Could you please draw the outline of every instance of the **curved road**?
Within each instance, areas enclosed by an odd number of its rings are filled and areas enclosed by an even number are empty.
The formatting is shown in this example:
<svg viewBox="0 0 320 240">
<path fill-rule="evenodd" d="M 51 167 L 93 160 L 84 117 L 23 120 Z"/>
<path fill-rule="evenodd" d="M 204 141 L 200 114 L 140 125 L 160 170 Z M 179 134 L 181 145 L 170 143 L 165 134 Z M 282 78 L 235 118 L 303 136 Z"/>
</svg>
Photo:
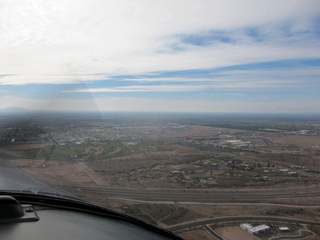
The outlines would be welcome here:
<svg viewBox="0 0 320 240">
<path fill-rule="evenodd" d="M 215 218 L 204 220 L 186 223 L 173 226 L 166 228 L 169 230 L 175 232 L 175 231 L 179 231 L 185 229 L 199 227 L 223 222 L 244 221 L 249 221 L 247 220 L 255 221 L 257 220 L 262 221 L 283 222 L 292 223 L 305 224 L 317 226 L 320 226 L 320 222 L 311 221 L 299 219 L 287 218 L 280 217 L 260 216 L 231 216 L 229 217 L 225 217 Z"/>
<path fill-rule="evenodd" d="M 159 201 L 188 202 L 211 203 L 241 203 L 266 202 L 269 200 L 293 198 L 320 197 L 320 190 L 318 189 L 303 191 L 304 190 L 278 191 L 221 191 L 199 190 L 187 190 L 183 191 L 175 190 L 149 190 L 105 188 L 69 186 L 61 185 L 59 187 L 69 192 L 74 192 L 81 191 L 96 194 L 102 194 L 117 198 L 122 198 L 149 201 Z M 5 189 L 20 188 L 39 191 L 39 189 L 43 189 L 61 193 L 62 192 L 46 184 L 14 167 L 6 161 L 0 159 L 0 188 Z M 235 221 L 256 220 L 275 221 L 305 224 L 320 226 L 320 222 L 309 221 L 298 219 L 264 216 L 235 216 L 233 217 L 223 217 L 181 224 L 169 227 L 168 230 L 173 231 L 177 231 L 190 228 L 203 227 L 212 234 L 211 230 L 215 233 L 208 225 L 222 222 Z"/>
<path fill-rule="evenodd" d="M 308 237 L 315 236 L 315 234 L 313 232 L 305 230 L 299 230 L 299 235 L 286 236 L 276 237 L 271 238 L 268 240 L 280 240 L 297 239 L 306 239 Z"/>
</svg>

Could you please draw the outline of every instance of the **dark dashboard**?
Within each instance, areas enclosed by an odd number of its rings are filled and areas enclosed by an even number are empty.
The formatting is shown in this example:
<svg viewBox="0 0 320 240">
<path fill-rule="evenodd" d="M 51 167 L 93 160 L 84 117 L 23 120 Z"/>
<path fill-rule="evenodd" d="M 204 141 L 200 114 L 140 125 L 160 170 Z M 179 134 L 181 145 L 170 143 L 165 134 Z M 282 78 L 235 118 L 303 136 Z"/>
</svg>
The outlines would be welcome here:
<svg viewBox="0 0 320 240">
<path fill-rule="evenodd" d="M 84 239 L 153 239 L 182 239 L 169 232 L 135 218 L 101 207 L 72 199 L 61 199 L 54 197 L 39 195 L 34 195 L 23 193 L 14 194 L 9 196 L 2 193 L 0 197 L 0 209 L 2 214 L 0 214 L 0 239 L 45 239 L 49 240 L 64 239 L 75 239 L 79 240 Z"/>
</svg>

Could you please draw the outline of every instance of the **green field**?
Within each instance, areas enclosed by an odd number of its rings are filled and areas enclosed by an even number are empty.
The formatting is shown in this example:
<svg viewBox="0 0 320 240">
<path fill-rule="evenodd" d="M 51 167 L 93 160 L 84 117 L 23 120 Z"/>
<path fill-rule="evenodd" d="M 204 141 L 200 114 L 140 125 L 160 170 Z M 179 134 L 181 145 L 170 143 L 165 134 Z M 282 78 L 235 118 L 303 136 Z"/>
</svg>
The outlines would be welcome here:
<svg viewBox="0 0 320 240">
<path fill-rule="evenodd" d="M 125 142 L 116 141 L 112 142 L 97 144 L 99 143 L 91 144 L 66 146 L 49 146 L 41 148 L 23 149 L 14 149 L 8 150 L 0 149 L 0 157 L 4 159 L 12 160 L 17 159 L 39 159 L 44 160 L 67 161 L 95 161 L 102 160 L 119 157 L 128 156 L 132 154 L 145 153 L 143 152 L 165 151 L 169 151 L 171 150 L 170 146 L 166 146 L 161 143 L 147 141 L 135 142 L 135 144 L 129 144 Z"/>
</svg>

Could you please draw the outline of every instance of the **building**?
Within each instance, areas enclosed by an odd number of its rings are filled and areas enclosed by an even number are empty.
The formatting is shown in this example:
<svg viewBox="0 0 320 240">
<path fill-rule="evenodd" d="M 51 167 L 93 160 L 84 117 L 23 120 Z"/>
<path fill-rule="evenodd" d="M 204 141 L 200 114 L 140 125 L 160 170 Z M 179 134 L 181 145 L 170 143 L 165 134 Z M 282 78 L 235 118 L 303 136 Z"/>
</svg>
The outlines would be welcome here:
<svg viewBox="0 0 320 240">
<path fill-rule="evenodd" d="M 246 231 L 248 231 L 249 228 L 250 230 L 253 226 L 251 224 L 243 223 L 241 225 L 240 223 L 240 228 Z"/>
<path fill-rule="evenodd" d="M 270 227 L 264 224 L 260 225 L 259 225 L 251 228 L 247 230 L 250 233 L 255 235 L 266 232 L 270 230 Z"/>
<path fill-rule="evenodd" d="M 251 224 L 246 223 L 242 223 L 241 225 L 240 223 L 240 228 L 252 234 L 256 235 L 261 233 L 266 232 L 270 230 L 270 227 L 269 226 L 264 224 L 253 227 Z"/>
<path fill-rule="evenodd" d="M 279 227 L 279 230 L 283 232 L 288 231 L 289 231 L 289 228 L 287 227 Z"/>
</svg>

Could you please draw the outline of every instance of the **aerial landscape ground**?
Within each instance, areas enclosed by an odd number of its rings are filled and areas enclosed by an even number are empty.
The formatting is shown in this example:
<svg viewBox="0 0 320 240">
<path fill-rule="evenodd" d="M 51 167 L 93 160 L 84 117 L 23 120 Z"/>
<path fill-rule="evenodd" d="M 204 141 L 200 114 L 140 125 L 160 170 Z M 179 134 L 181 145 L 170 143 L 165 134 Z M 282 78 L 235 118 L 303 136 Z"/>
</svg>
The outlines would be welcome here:
<svg viewBox="0 0 320 240">
<path fill-rule="evenodd" d="M 240 222 L 248 222 L 257 225 L 262 223 L 277 226 L 287 226 L 290 230 L 291 238 L 319 239 L 320 226 L 311 224 L 320 221 L 320 125 L 319 116 L 221 114 L 211 115 L 195 115 L 191 114 L 179 115 L 145 115 L 123 114 L 103 115 L 69 114 L 51 114 L 44 116 L 18 116 L 9 119 L 6 115 L 1 117 L 1 139 L 0 158 L 17 167 L 48 184 L 87 201 L 120 211 L 172 231 L 186 239 L 215 239 L 209 229 L 228 239 L 249 239 L 246 232 L 239 227 Z M 282 233 L 277 233 L 274 226 L 269 235 L 254 236 L 250 239 L 281 239 Z M 275 217 L 271 219 L 231 219 L 231 217 L 256 216 Z M 217 222 L 202 224 L 201 221 L 225 217 L 229 219 L 221 219 Z M 298 223 L 284 219 L 298 219 Z"/>
</svg>

